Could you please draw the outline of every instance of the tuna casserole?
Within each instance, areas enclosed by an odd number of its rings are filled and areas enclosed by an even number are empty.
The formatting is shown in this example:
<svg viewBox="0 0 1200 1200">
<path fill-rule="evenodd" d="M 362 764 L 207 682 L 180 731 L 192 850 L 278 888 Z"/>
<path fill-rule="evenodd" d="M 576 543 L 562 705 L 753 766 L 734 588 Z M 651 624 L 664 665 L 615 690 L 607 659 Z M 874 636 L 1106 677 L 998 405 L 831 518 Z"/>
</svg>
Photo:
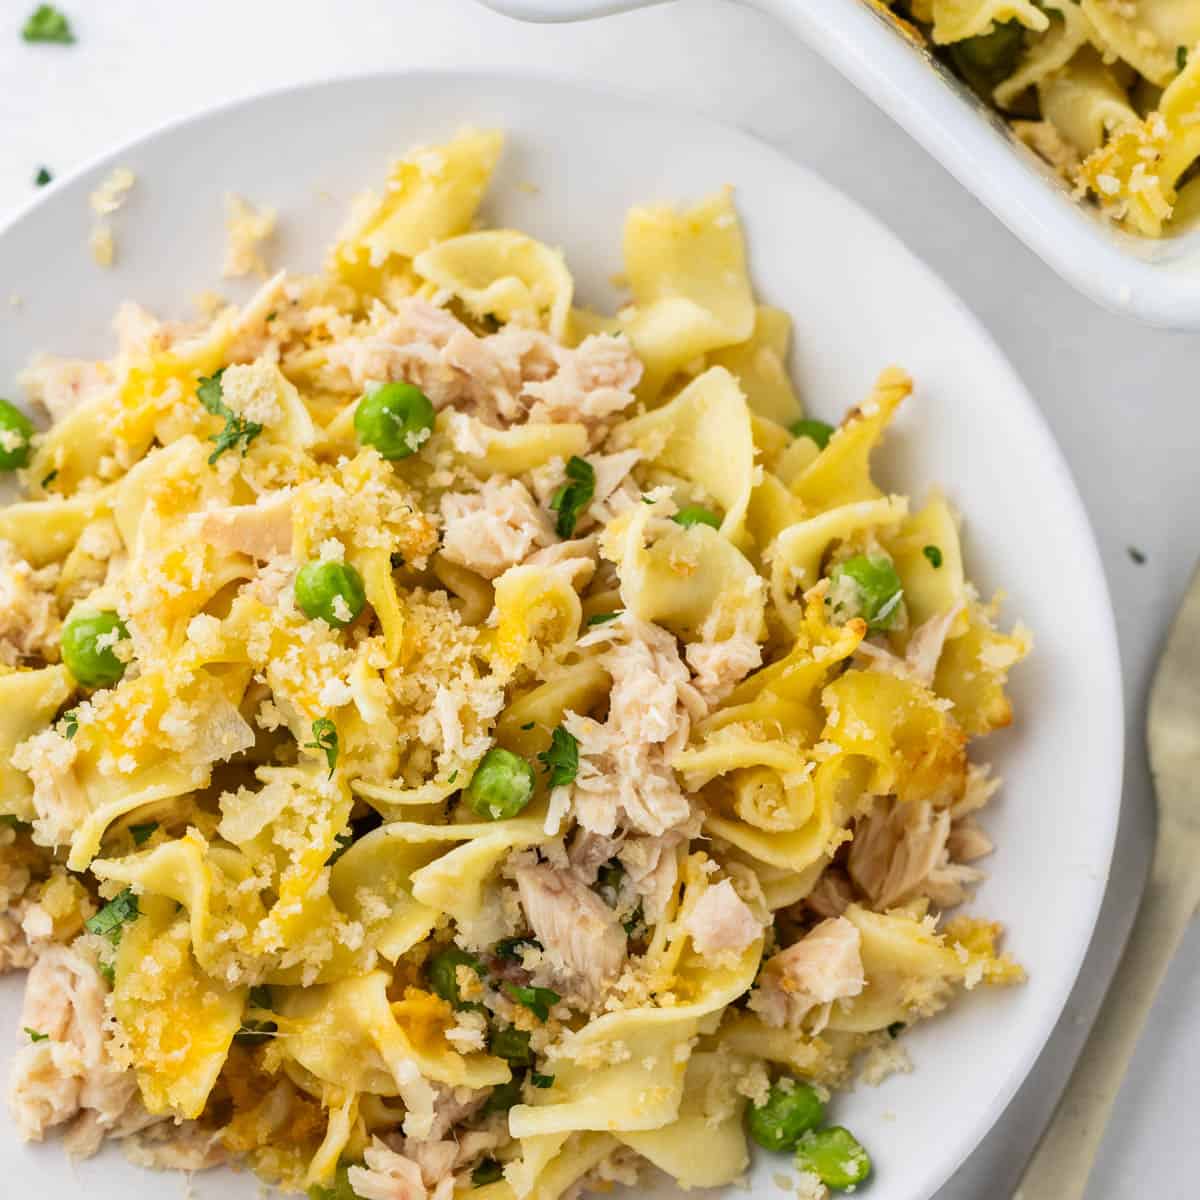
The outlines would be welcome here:
<svg viewBox="0 0 1200 1200">
<path fill-rule="evenodd" d="M 1105 214 L 1131 232 L 1155 238 L 1191 224 L 1200 214 L 1200 8 L 1195 0 L 871 0 L 913 23 L 922 42 L 926 35 L 974 90 L 1006 117 L 1014 133 L 1059 172 L 1081 196 L 1090 196 Z"/>
<path fill-rule="evenodd" d="M 836 1119 L 838 1086 L 905 1066 L 903 1031 L 974 987 L 1020 980 L 992 921 L 949 913 L 969 898 L 991 844 L 976 817 L 997 786 L 966 744 L 1011 721 L 1005 675 L 1030 646 L 1026 631 L 1003 632 L 965 577 L 956 516 L 935 490 L 918 506 L 872 482 L 869 459 L 913 385 L 891 367 L 836 429 L 805 415 L 786 372 L 789 318 L 753 299 L 738 216 L 727 190 L 686 208 L 634 208 L 623 232 L 629 303 L 612 318 L 577 306 L 563 254 L 515 230 L 482 228 L 477 211 L 503 146 L 500 134 L 470 130 L 395 163 L 381 197 L 365 197 L 317 278 L 275 274 L 248 303 L 181 325 L 127 303 L 116 316 L 117 352 L 106 362 L 36 359 L 23 381 L 51 426 L 39 434 L 12 404 L 0 411 L 0 464 L 19 471 L 26 498 L 0 511 L 1 969 L 30 971 L 9 1092 L 10 1117 L 26 1140 L 61 1134 L 68 1153 L 85 1156 L 112 1138 L 138 1163 L 192 1171 L 228 1163 L 320 1200 L 552 1199 L 662 1169 L 686 1187 L 730 1184 L 748 1168 L 748 1139 L 793 1157 L 808 1196 L 858 1185 L 871 1171 L 868 1152 Z"/>
</svg>

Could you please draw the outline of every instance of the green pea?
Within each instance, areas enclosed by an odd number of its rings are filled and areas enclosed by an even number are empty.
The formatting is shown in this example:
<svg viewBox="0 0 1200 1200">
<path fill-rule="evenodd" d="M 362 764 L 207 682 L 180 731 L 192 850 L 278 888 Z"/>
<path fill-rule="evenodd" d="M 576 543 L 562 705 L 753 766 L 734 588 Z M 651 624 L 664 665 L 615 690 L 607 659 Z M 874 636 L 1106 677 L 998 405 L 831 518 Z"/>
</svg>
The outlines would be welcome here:
<svg viewBox="0 0 1200 1200">
<path fill-rule="evenodd" d="M 807 1084 L 794 1082 L 790 1088 L 778 1084 L 772 1088 L 763 1104 L 751 1107 L 747 1119 L 749 1132 L 754 1141 L 768 1150 L 780 1152 L 794 1149 L 802 1136 L 819 1125 L 824 1117 L 824 1106 L 815 1089 Z"/>
<path fill-rule="evenodd" d="M 672 519 L 678 524 L 686 528 L 699 524 L 707 525 L 715 529 L 720 529 L 721 519 L 709 509 L 701 505 L 688 505 L 679 510 Z"/>
<path fill-rule="evenodd" d="M 795 438 L 806 437 L 813 441 L 822 450 L 826 448 L 834 431 L 834 427 L 826 422 L 814 419 L 801 419 L 792 424 L 789 429 Z"/>
<path fill-rule="evenodd" d="M 313 561 L 304 565 L 297 574 L 294 589 L 296 603 L 304 614 L 313 619 L 321 619 L 335 627 L 343 627 L 351 623 L 360 613 L 365 603 L 365 591 L 363 581 L 358 571 L 351 565 L 334 561 Z"/>
<path fill-rule="evenodd" d="M 456 1009 L 475 1008 L 479 1006 L 462 1001 L 457 975 L 458 966 L 470 967 L 478 973 L 482 973 L 482 964 L 475 957 L 456 947 L 450 947 L 439 952 L 431 958 L 428 971 L 433 991 Z"/>
<path fill-rule="evenodd" d="M 871 1173 L 872 1165 L 867 1151 L 848 1130 L 840 1125 L 806 1133 L 801 1139 L 796 1151 L 795 1163 L 798 1170 L 810 1172 L 818 1176 L 825 1185 L 836 1190 L 848 1190 L 865 1181 Z"/>
<path fill-rule="evenodd" d="M 62 660 L 76 680 L 85 687 L 95 688 L 113 685 L 120 681 L 126 669 L 125 664 L 114 652 L 114 647 L 111 643 L 113 632 L 119 641 L 130 637 L 127 628 L 116 612 L 109 610 L 98 612 L 87 610 L 77 610 L 70 615 L 62 630 L 61 641 Z"/>
<path fill-rule="evenodd" d="M 30 457 L 31 444 L 34 428 L 30 420 L 22 411 L 5 399 L 0 398 L 0 470 L 7 471 L 26 466 Z"/>
<path fill-rule="evenodd" d="M 846 585 L 849 584 L 857 603 L 855 607 L 866 620 L 871 631 L 878 632 L 892 628 L 897 620 L 903 595 L 902 584 L 891 562 L 887 558 L 859 555 L 836 565 L 830 573 L 831 587 L 830 597 L 833 601 L 835 614 L 839 603 L 846 604 Z"/>
<path fill-rule="evenodd" d="M 534 791 L 534 771 L 526 760 L 507 750 L 495 747 L 485 754 L 464 793 L 468 803 L 475 813 L 485 819 L 494 820 L 516 816 L 529 803 Z"/>
<path fill-rule="evenodd" d="M 428 398 L 419 388 L 407 383 L 399 382 L 386 384 L 363 396 L 355 410 L 354 425 L 360 443 L 374 447 L 386 460 L 402 459 L 414 453 L 426 439 L 434 424 L 434 409 Z"/>
<path fill-rule="evenodd" d="M 1024 45 L 1023 27 L 1016 21 L 996 22 L 991 31 L 953 44 L 950 51 L 953 61 L 972 86 L 982 89 L 992 86 L 1011 75 L 1015 69 Z"/>
<path fill-rule="evenodd" d="M 530 1045 L 531 1033 L 509 1026 L 494 1031 L 490 1038 L 489 1049 L 492 1054 L 503 1059 L 516 1066 L 528 1066 L 533 1064 L 533 1055 Z"/>
</svg>

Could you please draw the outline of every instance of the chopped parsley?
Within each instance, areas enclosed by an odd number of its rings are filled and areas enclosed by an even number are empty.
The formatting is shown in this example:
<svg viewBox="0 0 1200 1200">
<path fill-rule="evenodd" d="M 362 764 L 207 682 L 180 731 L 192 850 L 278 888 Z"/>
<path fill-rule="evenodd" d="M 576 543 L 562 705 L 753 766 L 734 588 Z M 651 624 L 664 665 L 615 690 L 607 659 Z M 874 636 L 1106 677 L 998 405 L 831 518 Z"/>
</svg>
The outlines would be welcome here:
<svg viewBox="0 0 1200 1200">
<path fill-rule="evenodd" d="M 1176 64 L 1179 72 L 1183 72 L 1186 68 L 1188 63 L 1189 55 L 1188 47 L 1185 45 L 1179 45 L 1176 49 Z"/>
<path fill-rule="evenodd" d="M 449 784 L 453 784 L 456 780 L 458 775 L 458 769 L 456 768 L 450 775 L 447 781 Z"/>
<path fill-rule="evenodd" d="M 595 490 L 595 471 L 592 465 L 583 458 L 573 455 L 566 464 L 567 481 L 554 492 L 549 505 L 550 509 L 557 513 L 556 532 L 560 539 L 568 539 L 573 536 L 579 516 L 593 498 Z"/>
<path fill-rule="evenodd" d="M 325 755 L 328 768 L 329 777 L 332 777 L 339 756 L 339 742 L 336 727 L 331 719 L 322 717 L 313 722 L 312 726 L 313 742 L 304 744 L 304 748 L 314 749 Z"/>
<path fill-rule="evenodd" d="M 540 942 L 532 938 L 518 936 L 505 938 L 495 944 L 492 952 L 495 957 L 506 961 L 521 962 L 521 956 L 519 952 L 521 947 L 528 946 L 540 951 L 543 947 Z"/>
<path fill-rule="evenodd" d="M 1144 565 L 1147 560 L 1145 553 L 1138 548 L 1130 545 L 1127 549 L 1129 556 L 1136 565 Z"/>
<path fill-rule="evenodd" d="M 244 1043 L 259 1043 L 278 1030 L 274 1021 L 246 1020 L 235 1035 L 235 1039 Z M 270 1010 L 273 1004 L 269 987 L 260 985 L 251 988 L 247 998 L 247 1008 Z"/>
<path fill-rule="evenodd" d="M 533 1053 L 530 1046 L 531 1033 L 510 1026 L 493 1031 L 489 1041 L 489 1049 L 492 1054 L 516 1066 L 530 1066 L 533 1062 Z"/>
<path fill-rule="evenodd" d="M 129 825 L 129 832 L 136 846 L 142 846 L 152 835 L 157 830 L 159 826 L 157 822 L 149 822 L 149 823 Z"/>
<path fill-rule="evenodd" d="M 627 936 L 632 938 L 641 937 L 647 930 L 644 917 L 643 905 L 639 902 L 633 913 L 622 925 Z"/>
<path fill-rule="evenodd" d="M 207 460 L 213 466 L 222 454 L 241 445 L 241 454 L 245 455 L 251 442 L 263 432 L 263 425 L 249 420 L 237 414 L 224 402 L 221 378 L 226 368 L 221 368 L 210 377 L 201 377 L 198 382 L 196 397 L 207 411 L 226 420 L 226 426 L 218 433 L 210 436 L 208 440 L 216 442 L 216 448 Z"/>
<path fill-rule="evenodd" d="M 515 1002 L 529 1009 L 542 1022 L 548 1020 L 550 1007 L 559 1002 L 561 996 L 551 989 L 531 986 L 524 986 L 506 982 L 503 986 L 504 993 Z"/>
<path fill-rule="evenodd" d="M 895 1039 L 907 1027 L 905 1022 L 898 1021 L 892 1023 L 887 1026 L 887 1033 L 890 1038 Z"/>
<path fill-rule="evenodd" d="M 535 721 L 530 721 L 520 726 L 522 731 L 528 731 L 533 729 L 535 725 Z"/>
<path fill-rule="evenodd" d="M 53 5 L 41 4 L 31 14 L 22 29 L 22 39 L 30 43 L 46 43 L 71 44 L 76 41 L 67 17 Z"/>
<path fill-rule="evenodd" d="M 578 772 L 579 760 L 578 740 L 560 724 L 553 731 L 550 747 L 537 755 L 545 771 L 549 772 L 548 784 L 552 788 L 568 785 L 574 781 Z"/>
<path fill-rule="evenodd" d="M 40 166 L 34 176 L 34 185 L 39 188 L 47 185 L 53 180 L 53 176 L 49 169 L 44 166 Z"/>
<path fill-rule="evenodd" d="M 586 626 L 595 626 L 607 623 L 618 618 L 621 614 L 621 610 L 609 612 L 597 613 L 589 616 L 586 621 Z"/>
<path fill-rule="evenodd" d="M 43 489 L 48 488 L 54 481 L 57 477 L 59 473 L 57 469 L 54 469 L 47 474 L 41 481 L 41 485 Z"/>
<path fill-rule="evenodd" d="M 35 1043 L 47 1040 L 49 1040 L 49 1035 L 28 1027 L 23 1027 L 24 1032 L 29 1036 L 31 1042 Z"/>
<path fill-rule="evenodd" d="M 552 1087 L 555 1081 L 555 1075 L 542 1074 L 535 1071 L 530 1073 L 530 1082 L 535 1088 L 544 1089 Z"/>
<path fill-rule="evenodd" d="M 138 901 L 131 888 L 126 888 L 109 902 L 94 915 L 85 921 L 85 927 L 88 932 L 104 937 L 115 947 L 120 943 L 124 925 L 138 917 L 139 913 Z"/>
<path fill-rule="evenodd" d="M 940 568 L 943 564 L 944 558 L 940 547 L 933 545 L 925 545 L 922 552 L 924 556 L 935 569 Z"/>
<path fill-rule="evenodd" d="M 474 1187 L 480 1187 L 497 1182 L 503 1177 L 503 1169 L 500 1163 L 494 1159 L 488 1158 L 479 1163 L 472 1172 L 471 1179 Z"/>
<path fill-rule="evenodd" d="M 77 708 L 73 708 L 62 713 L 62 719 L 65 723 L 64 736 L 67 740 L 73 739 L 78 730 L 78 712 Z"/>
<path fill-rule="evenodd" d="M 484 1116 L 499 1112 L 506 1112 L 522 1100 L 522 1079 L 515 1075 L 508 1082 L 494 1087 L 482 1111 Z"/>
<path fill-rule="evenodd" d="M 330 856 L 326 861 L 326 865 L 331 865 L 338 860 L 353 843 L 354 839 L 354 835 L 353 831 L 345 831 L 336 835 L 334 841 L 334 848 Z"/>
</svg>

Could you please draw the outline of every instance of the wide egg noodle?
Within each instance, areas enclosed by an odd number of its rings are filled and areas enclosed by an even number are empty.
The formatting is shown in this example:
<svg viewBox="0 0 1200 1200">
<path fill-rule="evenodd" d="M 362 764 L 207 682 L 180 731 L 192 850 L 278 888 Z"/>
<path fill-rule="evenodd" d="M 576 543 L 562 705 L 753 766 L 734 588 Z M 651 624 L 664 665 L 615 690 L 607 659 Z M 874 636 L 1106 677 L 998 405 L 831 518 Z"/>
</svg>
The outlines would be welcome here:
<svg viewBox="0 0 1200 1200">
<path fill-rule="evenodd" d="M 520 324 L 543 327 L 553 336 L 561 339 L 566 329 L 574 286 L 562 254 L 519 232 L 508 230 L 489 230 L 444 240 L 417 256 L 412 264 L 418 276 L 461 300 L 469 312 L 478 318 L 491 317 L 503 323 L 514 321 Z"/>
<path fill-rule="evenodd" d="M 96 377 L 37 446 L 23 502 L 0 513 L 0 532 L 62 620 L 74 606 L 116 611 L 129 629 L 127 672 L 114 686 L 81 693 L 56 650 L 4 658 L 8 815 L 33 824 L 1 847 L 34 863 L 66 851 L 41 897 L 110 898 L 130 888 L 140 912 L 121 929 L 111 1007 L 147 1109 L 223 1132 L 229 1153 L 284 1188 L 332 1187 L 343 1166 L 374 1172 L 371 1148 L 430 1162 L 455 1143 L 462 1158 L 424 1190 L 462 1191 L 485 1154 L 502 1164 L 503 1179 L 472 1190 L 486 1200 L 545 1200 L 652 1163 L 687 1187 L 726 1187 L 745 1171 L 747 1098 L 780 1070 L 836 1087 L 878 1030 L 931 1015 L 960 990 L 1019 978 L 985 921 L 931 917 L 932 889 L 906 892 L 904 907 L 873 913 L 853 889 L 843 850 L 875 815 L 910 805 L 971 841 L 964 817 L 991 792 L 967 766 L 966 741 L 1012 720 L 1005 675 L 1030 647 L 1027 631 L 1002 632 L 966 580 L 956 514 L 936 490 L 918 508 L 874 483 L 871 459 L 913 383 L 892 367 L 822 446 L 789 430 L 805 411 L 789 377 L 790 318 L 753 297 L 742 230 L 728 188 L 690 206 L 634 209 L 624 231 L 629 302 L 614 317 L 578 307 L 563 254 L 517 230 L 485 228 L 478 211 L 502 149 L 501 134 L 467 129 L 443 145 L 419 147 L 393 165 L 384 195 L 363 202 L 320 279 L 275 275 L 250 302 L 189 326 L 124 312 L 119 353 L 107 364 L 41 365 L 34 395 Z M 828 1023 L 767 1024 L 762 959 L 797 940 L 837 901 L 860 939 L 865 991 L 821 1007 Z M 1063 49 L 1088 19 L 1074 9 L 1047 31 L 1020 4 L 937 2 L 939 23 L 1025 22 L 1027 87 L 1064 88 L 1091 51 Z M 356 405 L 378 383 L 403 379 L 426 390 L 437 416 L 408 457 L 392 462 L 358 441 Z M 829 598 L 831 566 L 859 553 L 888 558 L 903 587 L 903 619 L 883 633 Z M 363 611 L 331 624 L 298 607 L 295 573 L 306 562 L 347 564 L 363 579 Z M 530 514 L 483 511 L 454 563 L 440 553 L 445 496 L 471 497 L 493 479 L 527 495 L 538 536 L 517 525 Z M 482 818 L 472 777 L 497 746 L 533 769 L 532 798 L 515 817 Z M 567 895 L 611 972 L 600 987 L 567 959 L 529 892 L 540 877 L 552 909 Z M 571 457 L 588 459 L 597 482 L 568 537 L 549 538 L 562 513 L 552 498 Z M 472 957 L 452 998 L 432 957 L 454 946 Z M 496 1038 L 507 1026 L 530 1036 L 532 1063 L 506 1062 Z M 471 568 L 474 536 L 503 564 L 499 571 Z M 503 1117 L 494 1091 L 517 1077 L 520 1097 Z M 686 505 L 707 508 L 718 526 L 673 520 Z"/>
</svg>

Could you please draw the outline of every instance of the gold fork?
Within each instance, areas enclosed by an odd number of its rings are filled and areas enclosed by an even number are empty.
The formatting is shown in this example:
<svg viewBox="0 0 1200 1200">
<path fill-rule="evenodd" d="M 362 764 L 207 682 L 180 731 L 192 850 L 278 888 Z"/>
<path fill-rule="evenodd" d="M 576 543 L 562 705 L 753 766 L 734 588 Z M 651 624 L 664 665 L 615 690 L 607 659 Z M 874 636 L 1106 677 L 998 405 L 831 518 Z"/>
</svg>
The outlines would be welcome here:
<svg viewBox="0 0 1200 1200">
<path fill-rule="evenodd" d="M 1081 1200 L 1116 1096 L 1162 980 L 1200 900 L 1200 568 L 1193 577 L 1157 667 L 1150 698 L 1147 731 L 1150 759 L 1158 800 L 1158 831 L 1149 880 L 1122 961 L 1068 1085 L 1025 1171 L 1013 1200 Z"/>
</svg>

